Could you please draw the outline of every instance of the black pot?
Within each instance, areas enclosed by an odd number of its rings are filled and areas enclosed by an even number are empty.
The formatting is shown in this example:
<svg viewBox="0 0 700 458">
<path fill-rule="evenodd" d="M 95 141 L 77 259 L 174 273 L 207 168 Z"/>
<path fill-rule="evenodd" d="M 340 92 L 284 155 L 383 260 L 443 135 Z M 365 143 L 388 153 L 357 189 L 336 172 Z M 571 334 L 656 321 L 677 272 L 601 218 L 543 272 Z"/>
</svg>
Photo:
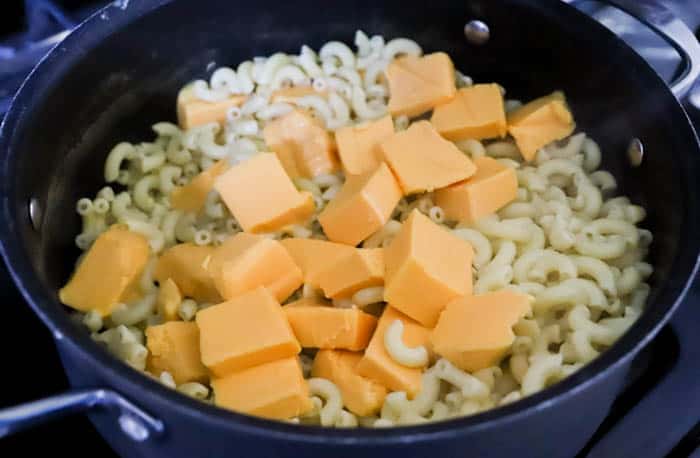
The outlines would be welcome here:
<svg viewBox="0 0 700 458">
<path fill-rule="evenodd" d="M 410 2 L 404 1 L 326 3 L 258 0 L 252 3 L 209 0 L 171 2 L 166 0 L 118 1 L 91 17 L 48 55 L 26 81 L 5 118 L 0 136 L 0 206 L 4 223 L 0 229 L 3 258 L 27 302 L 52 331 L 70 382 L 78 391 L 0 413 L 0 436 L 65 412 L 91 409 L 88 415 L 112 447 L 124 456 L 364 457 L 567 456 L 580 449 L 601 422 L 622 386 L 635 355 L 658 331 L 682 299 L 695 271 L 700 246 L 698 213 L 700 149 L 693 129 L 673 93 L 642 59 L 604 27 L 568 5 L 556 1 L 494 0 Z M 292 52 L 305 43 L 315 48 L 331 38 L 350 42 L 356 29 L 391 36 L 413 37 L 428 51 L 448 51 L 458 67 L 478 81 L 499 81 L 515 98 L 530 99 L 561 88 L 567 95 L 580 128 L 598 140 L 604 152 L 603 168 L 613 172 L 623 192 L 648 210 L 647 226 L 655 235 L 650 257 L 655 269 L 647 310 L 633 327 L 608 351 L 569 378 L 521 401 L 473 416 L 428 425 L 377 430 L 332 430 L 274 422 L 229 412 L 191 400 L 130 369 L 93 342 L 85 331 L 70 321 L 55 292 L 65 283 L 78 253 L 72 244 L 79 225 L 73 202 L 99 188 L 105 154 L 116 141 L 146 138 L 152 122 L 175 118 L 174 101 L 178 88 L 193 78 L 205 75 L 208 62 L 227 64 L 280 50 Z M 690 32 L 648 1 L 630 2 L 626 6 L 675 38 L 688 67 L 677 86 L 680 94 L 697 74 L 700 48 Z M 490 40 L 480 46 L 465 39 L 464 24 L 476 18 L 490 26 Z M 630 166 L 626 150 L 634 137 L 640 139 L 646 153 L 640 167 Z"/>
</svg>

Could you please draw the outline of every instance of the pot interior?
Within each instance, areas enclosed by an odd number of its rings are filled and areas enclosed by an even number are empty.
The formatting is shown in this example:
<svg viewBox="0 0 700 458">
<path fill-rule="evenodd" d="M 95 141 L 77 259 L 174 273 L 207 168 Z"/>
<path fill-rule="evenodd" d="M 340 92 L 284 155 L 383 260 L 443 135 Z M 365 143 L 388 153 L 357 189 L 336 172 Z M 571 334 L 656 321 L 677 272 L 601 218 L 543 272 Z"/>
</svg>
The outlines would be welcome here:
<svg viewBox="0 0 700 458">
<path fill-rule="evenodd" d="M 529 2 L 521 0 L 452 2 L 359 1 L 323 5 L 316 2 L 275 2 L 268 0 L 232 4 L 223 0 L 168 3 L 138 19 L 132 17 L 159 2 L 147 2 L 121 10 L 113 7 L 81 28 L 38 69 L 13 108 L 22 112 L 12 132 L 4 175 L 11 187 L 13 230 L 21 233 L 22 244 L 41 282 L 52 295 L 67 281 L 79 252 L 73 242 L 81 227 L 74 203 L 80 198 L 93 196 L 103 184 L 103 163 L 112 146 L 121 141 L 138 142 L 154 138 L 149 126 L 158 121 L 175 121 L 175 98 L 179 87 L 196 78 L 207 78 L 212 68 L 279 51 L 297 52 L 303 43 L 317 49 L 329 39 L 351 43 L 357 29 L 391 38 L 404 36 L 416 40 L 426 52 L 445 51 L 451 56 L 457 68 L 478 82 L 497 82 L 507 89 L 507 97 L 528 100 L 560 89 L 566 93 L 579 128 L 599 142 L 603 152 L 603 168 L 614 173 L 620 191 L 649 212 L 643 225 L 654 233 L 650 261 L 655 269 L 647 320 L 657 321 L 674 302 L 692 267 L 696 243 L 692 241 L 698 151 L 691 128 L 675 99 L 647 65 L 613 35 L 559 2 Z M 462 28 L 470 19 L 481 19 L 490 26 L 491 39 L 479 47 L 466 41 Z M 642 140 L 646 154 L 640 168 L 628 164 L 626 149 L 633 136 Z M 44 211 L 41 229 L 34 231 L 27 216 L 27 202 L 36 197 Z M 57 300 L 48 306 L 61 307 Z"/>
</svg>

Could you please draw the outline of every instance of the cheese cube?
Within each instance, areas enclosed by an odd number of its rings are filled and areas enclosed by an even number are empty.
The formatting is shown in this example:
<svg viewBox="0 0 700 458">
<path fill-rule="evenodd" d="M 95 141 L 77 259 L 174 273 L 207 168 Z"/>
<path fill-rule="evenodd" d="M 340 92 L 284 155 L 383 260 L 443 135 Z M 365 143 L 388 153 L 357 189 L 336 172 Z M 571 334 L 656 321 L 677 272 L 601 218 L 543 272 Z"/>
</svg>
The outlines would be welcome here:
<svg viewBox="0 0 700 458">
<path fill-rule="evenodd" d="M 217 302 L 222 299 L 215 286 L 207 267 L 215 248 L 211 246 L 199 246 L 192 243 L 182 243 L 165 250 L 158 259 L 154 272 L 154 277 L 161 285 L 169 279 L 174 281 L 182 295 L 200 302 Z"/>
<path fill-rule="evenodd" d="M 294 110 L 268 123 L 264 129 L 264 138 L 267 145 L 278 157 L 288 175 L 293 178 L 302 177 L 312 178 L 318 175 L 332 173 L 339 168 L 334 145 L 329 132 L 315 119 L 305 112 L 300 110 Z"/>
<path fill-rule="evenodd" d="M 199 341 L 199 330 L 194 322 L 172 321 L 161 325 L 148 326 L 145 331 L 147 347 L 149 351 L 147 366 L 148 372 L 158 376 L 164 371 L 170 372 L 177 385 L 190 382 L 206 382 L 209 377 L 206 369 L 200 360 Z"/>
<path fill-rule="evenodd" d="M 401 197 L 401 190 L 393 175 L 384 162 L 375 171 L 360 175 L 352 175 L 347 178 L 341 189 L 318 216 L 318 220 L 328 238 L 333 241 L 355 246 L 370 235 L 382 227 L 388 220 Z"/>
<path fill-rule="evenodd" d="M 438 322 L 431 336 L 434 351 L 465 371 L 471 372 L 497 365 L 515 340 L 512 327 L 519 319 L 531 312 L 531 296 L 504 289 L 496 292 L 459 298 L 449 303 L 441 314 Z"/>
<path fill-rule="evenodd" d="M 384 342 L 384 335 L 388 327 L 396 320 L 400 320 L 404 323 L 403 342 L 407 347 L 428 346 L 431 331 L 400 312 L 390 305 L 386 305 L 378 324 L 375 332 L 361 360 L 357 363 L 356 368 L 358 373 L 383 385 L 392 391 L 405 391 L 409 397 L 413 397 L 420 391 L 422 372 L 421 368 L 411 368 L 400 364 L 393 359 L 386 350 Z"/>
<path fill-rule="evenodd" d="M 425 326 L 432 328 L 437 321 L 439 315 L 448 302 L 455 298 L 472 293 L 472 267 L 473 249 L 469 243 L 453 235 L 447 230 L 439 226 L 415 209 L 403 224 L 400 230 L 384 252 L 386 265 L 384 299 L 397 309 Z"/>
<path fill-rule="evenodd" d="M 243 413 L 268 418 L 282 420 L 300 416 L 312 409 L 313 405 L 310 399 L 308 388 L 297 357 L 289 357 L 235 372 L 221 378 L 214 378 L 211 383 L 215 396 L 215 402 L 217 406 Z"/>
<path fill-rule="evenodd" d="M 395 134 L 381 144 L 385 159 L 398 179 L 404 194 L 410 194 L 434 190 L 468 178 L 475 173 L 476 168 L 470 159 L 452 143 L 442 138 L 428 121 L 414 122 L 407 130 Z"/>
<path fill-rule="evenodd" d="M 320 350 L 315 357 L 311 373 L 313 377 L 320 377 L 330 380 L 337 386 L 341 393 L 344 405 L 353 413 L 360 416 L 368 416 L 377 414 L 382 407 L 387 391 L 384 386 L 358 374 L 355 367 L 362 358 L 362 354 L 353 352 L 333 350 Z"/>
<path fill-rule="evenodd" d="M 271 103 L 288 103 L 295 104 L 298 98 L 309 96 L 320 96 L 325 98 L 327 95 L 327 91 L 317 91 L 311 86 L 294 86 L 291 87 L 279 89 L 273 92 L 270 98 Z"/>
<path fill-rule="evenodd" d="M 240 106 L 247 100 L 247 96 L 243 95 L 233 95 L 223 100 L 214 102 L 210 102 L 198 99 L 194 94 L 191 84 L 182 89 L 178 95 L 177 100 L 177 110 L 178 122 L 181 128 L 185 130 L 197 126 L 213 122 L 222 123 L 226 121 L 228 112 L 231 108 Z"/>
<path fill-rule="evenodd" d="M 208 267 L 218 291 L 225 300 L 232 299 L 237 296 L 261 286 L 266 288 L 281 302 L 285 300 L 297 289 L 302 285 L 302 272 L 296 265 L 293 259 L 279 242 L 260 235 L 249 234 L 241 232 L 230 237 L 221 245 L 215 249 Z"/>
<path fill-rule="evenodd" d="M 226 161 L 219 161 L 211 167 L 195 176 L 189 183 L 183 186 L 176 187 L 171 191 L 170 198 L 171 207 L 177 209 L 187 212 L 199 212 L 204 205 L 209 192 L 213 189 L 215 179 L 226 171 L 229 167 Z"/>
<path fill-rule="evenodd" d="M 248 232 L 267 232 L 274 231 L 290 224 L 303 222 L 313 214 L 314 208 L 313 196 L 309 193 L 299 193 L 285 172 L 277 156 L 273 154 L 263 153 L 255 156 L 233 167 L 216 179 L 214 187 L 220 194 L 223 201 L 244 230 Z"/>
<path fill-rule="evenodd" d="M 437 105 L 443 104 L 451 100 L 456 94 L 454 66 L 449 56 L 442 52 L 420 56 L 406 56 L 393 60 L 386 69 L 386 74 L 389 86 L 390 98 L 388 106 L 390 113 L 394 116 L 404 115 L 414 117 L 427 112 Z"/>
<path fill-rule="evenodd" d="M 484 216 L 495 212 L 516 198 L 518 186 L 517 177 L 514 169 L 505 165 L 490 157 L 481 157 L 474 160 L 477 170 L 475 174 L 467 180 L 436 190 L 434 194 L 435 204 L 442 208 L 448 220 L 473 222 Z"/>
<path fill-rule="evenodd" d="M 478 84 L 458 90 L 455 98 L 450 102 L 435 107 L 431 118 L 431 122 L 439 133 L 444 137 L 450 140 L 455 141 L 466 139 L 483 139 L 506 136 L 507 130 L 506 119 L 503 98 L 499 86 L 495 84 Z"/>
<path fill-rule="evenodd" d="M 301 350 L 279 304 L 267 289 L 261 287 L 226 302 L 203 309 L 196 314 L 196 321 L 200 331 L 201 360 L 216 376 L 221 377 L 229 373 L 295 355 Z"/>
<path fill-rule="evenodd" d="M 195 319 L 199 327 L 202 361 L 215 376 L 221 377 L 229 373 L 297 354 L 301 349 L 286 319 L 279 303 L 266 288 L 260 287 L 226 302 L 206 308 L 198 312 Z"/>
<path fill-rule="evenodd" d="M 379 120 L 341 128 L 337 130 L 335 136 L 339 155 L 346 174 L 351 175 L 363 174 L 375 170 L 383 160 L 383 155 L 379 144 L 394 134 L 394 126 L 391 116 L 387 115 Z"/>
<path fill-rule="evenodd" d="M 148 242 L 144 236 L 130 231 L 125 225 L 114 225 L 100 235 L 94 242 L 68 282 L 59 292 L 59 297 L 62 303 L 70 307 L 84 312 L 95 311 L 104 317 L 110 315 L 114 307 L 119 303 L 137 298 L 140 294 L 138 282 L 149 258 L 150 251 Z"/>
<path fill-rule="evenodd" d="M 382 248 L 374 249 L 356 249 L 348 256 L 341 259 L 319 275 L 320 286 L 327 298 L 345 298 L 364 288 L 375 286 L 380 286 L 384 284 L 384 257 Z"/>
<path fill-rule="evenodd" d="M 179 289 L 174 281 L 169 277 L 165 282 L 160 285 L 156 303 L 159 312 L 164 321 L 169 321 L 178 320 L 178 309 L 183 299 Z"/>
<path fill-rule="evenodd" d="M 377 318 L 356 308 L 341 308 L 318 306 L 304 306 L 300 305 L 291 307 L 287 306 L 283 307 L 284 313 L 295 335 L 302 347 L 306 348 L 343 349 L 356 351 L 364 349 L 367 345 L 377 324 Z"/>
<path fill-rule="evenodd" d="M 568 137 L 575 130 L 575 124 L 563 93 L 558 91 L 548 96 L 542 97 L 528 103 L 508 114 L 507 118 L 508 126 L 508 132 L 513 136 L 520 151 L 525 160 L 530 161 L 534 158 L 539 149 L 554 141 Z"/>
<path fill-rule="evenodd" d="M 288 252 L 294 260 L 297 266 L 301 269 L 305 283 L 308 283 L 316 288 L 320 288 L 319 275 L 334 264 L 343 257 L 350 255 L 354 249 L 346 245 L 320 240 L 296 238 L 290 238 L 279 241 Z"/>
</svg>

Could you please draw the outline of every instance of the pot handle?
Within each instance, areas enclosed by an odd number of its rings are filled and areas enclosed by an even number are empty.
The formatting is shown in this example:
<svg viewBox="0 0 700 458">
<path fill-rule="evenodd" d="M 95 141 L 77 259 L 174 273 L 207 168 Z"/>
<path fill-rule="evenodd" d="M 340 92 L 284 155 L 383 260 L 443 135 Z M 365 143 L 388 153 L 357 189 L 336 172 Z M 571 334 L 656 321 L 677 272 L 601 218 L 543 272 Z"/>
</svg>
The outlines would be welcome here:
<svg viewBox="0 0 700 458">
<path fill-rule="evenodd" d="M 683 68 L 680 73 L 669 85 L 675 96 L 680 99 L 688 93 L 700 76 L 700 43 L 686 24 L 678 18 L 665 6 L 658 0 L 594 0 L 601 3 L 608 4 L 629 14 L 656 32 L 676 50 L 681 58 Z M 588 0 L 563 0 L 575 6 Z"/>
<path fill-rule="evenodd" d="M 0 409 L 0 439 L 14 433 L 70 414 L 81 413 L 100 408 L 117 412 L 119 425 L 123 432 L 133 441 L 142 442 L 152 437 L 161 435 L 164 430 L 163 422 L 148 414 L 114 391 L 107 389 L 84 389 L 74 390 L 39 400 L 7 408 Z"/>
</svg>

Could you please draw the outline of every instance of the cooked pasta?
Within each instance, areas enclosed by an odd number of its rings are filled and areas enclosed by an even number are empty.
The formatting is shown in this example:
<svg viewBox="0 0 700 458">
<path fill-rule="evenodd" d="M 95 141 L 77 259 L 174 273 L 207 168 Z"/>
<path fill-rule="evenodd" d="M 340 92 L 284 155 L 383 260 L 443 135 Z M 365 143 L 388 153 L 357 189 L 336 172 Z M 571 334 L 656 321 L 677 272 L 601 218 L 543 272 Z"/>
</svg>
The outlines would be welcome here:
<svg viewBox="0 0 700 458">
<path fill-rule="evenodd" d="M 289 421 L 339 427 L 388 427 L 442 420 L 475 413 L 521 399 L 573 373 L 614 343 L 641 313 L 650 289 L 647 281 L 654 268 L 644 261 L 653 238 L 650 232 L 639 227 L 647 212 L 624 196 L 611 197 L 618 184 L 611 173 L 599 169 L 602 153 L 598 144 L 583 131 L 540 149 L 532 162 L 523 162 L 520 148 L 512 139 L 456 141 L 455 146 L 472 160 L 489 157 L 514 170 L 518 186 L 516 198 L 498 211 L 472 222 L 449 220 L 447 209 L 436 204 L 436 196 L 428 192 L 401 198 L 387 222 L 361 243 L 363 248 L 388 247 L 414 208 L 473 247 L 472 269 L 475 294 L 510 288 L 533 297 L 533 313 L 513 325 L 515 339 L 500 364 L 469 374 L 424 346 L 410 347 L 403 342 L 404 324 L 400 319 L 390 323 L 382 343 L 390 358 L 406 368 L 424 368 L 421 389 L 412 399 L 403 391 L 389 392 L 379 413 L 363 417 L 351 413 L 335 382 L 312 376 L 313 352 L 300 354 L 301 368 L 311 394 L 312 410 Z M 146 143 L 119 143 L 108 153 L 103 170 L 106 185 L 92 198 L 80 198 L 75 207 L 82 220 L 82 231 L 74 240 L 80 250 L 88 250 L 100 234 L 119 223 L 147 238 L 153 256 L 139 281 L 142 297 L 117 306 L 108 318 L 91 310 L 80 317 L 94 338 L 131 366 L 145 372 L 149 355 L 142 331 L 148 326 L 164 322 L 159 295 L 163 285 L 157 285 L 153 276 L 156 255 L 179 243 L 190 242 L 200 247 L 220 245 L 242 229 L 216 191 L 206 193 L 201 212 L 172 207 L 171 193 L 222 159 L 233 166 L 269 149 L 262 132 L 269 123 L 297 108 L 307 111 L 330 131 L 380 118 L 388 113 L 389 88 L 385 71 L 390 60 L 402 55 L 421 56 L 422 48 L 412 40 L 403 38 L 388 40 L 358 31 L 355 38 L 356 51 L 338 41 L 328 42 L 317 51 L 303 45 L 298 55 L 278 53 L 245 61 L 234 68 L 220 67 L 207 80 L 197 80 L 187 87 L 200 102 L 218 102 L 237 95 L 246 100 L 227 111 L 223 123 L 212 122 L 186 129 L 165 121 L 152 126 L 156 139 Z M 292 225 L 264 235 L 275 240 L 289 237 L 326 240 L 317 216 L 339 193 L 345 180 L 343 172 L 293 178 L 296 189 L 312 194 L 316 213 L 307 223 Z M 333 307 L 380 311 L 384 305 L 384 286 L 368 286 L 331 301 Z M 153 375 L 165 385 L 197 399 L 212 403 L 212 388 L 208 383 L 190 382 L 177 385 L 172 374 L 165 371 Z M 176 302 L 175 318 L 189 323 L 208 305 L 184 296 Z M 305 283 L 290 299 L 322 300 L 323 293 L 316 284 Z M 305 95 L 274 101 L 275 90 L 303 87 Z M 406 115 L 392 117 L 395 131 L 407 130 L 412 120 Z M 472 86 L 472 79 L 456 71 L 456 87 Z M 523 104 L 518 100 L 505 100 L 507 113 Z"/>
<path fill-rule="evenodd" d="M 387 352 L 393 360 L 406 367 L 422 367 L 427 365 L 429 361 L 428 352 L 424 346 L 420 346 L 411 348 L 406 346 L 403 341 L 404 323 L 400 320 L 396 320 L 390 324 L 385 333 L 384 338 L 384 344 Z"/>
</svg>

